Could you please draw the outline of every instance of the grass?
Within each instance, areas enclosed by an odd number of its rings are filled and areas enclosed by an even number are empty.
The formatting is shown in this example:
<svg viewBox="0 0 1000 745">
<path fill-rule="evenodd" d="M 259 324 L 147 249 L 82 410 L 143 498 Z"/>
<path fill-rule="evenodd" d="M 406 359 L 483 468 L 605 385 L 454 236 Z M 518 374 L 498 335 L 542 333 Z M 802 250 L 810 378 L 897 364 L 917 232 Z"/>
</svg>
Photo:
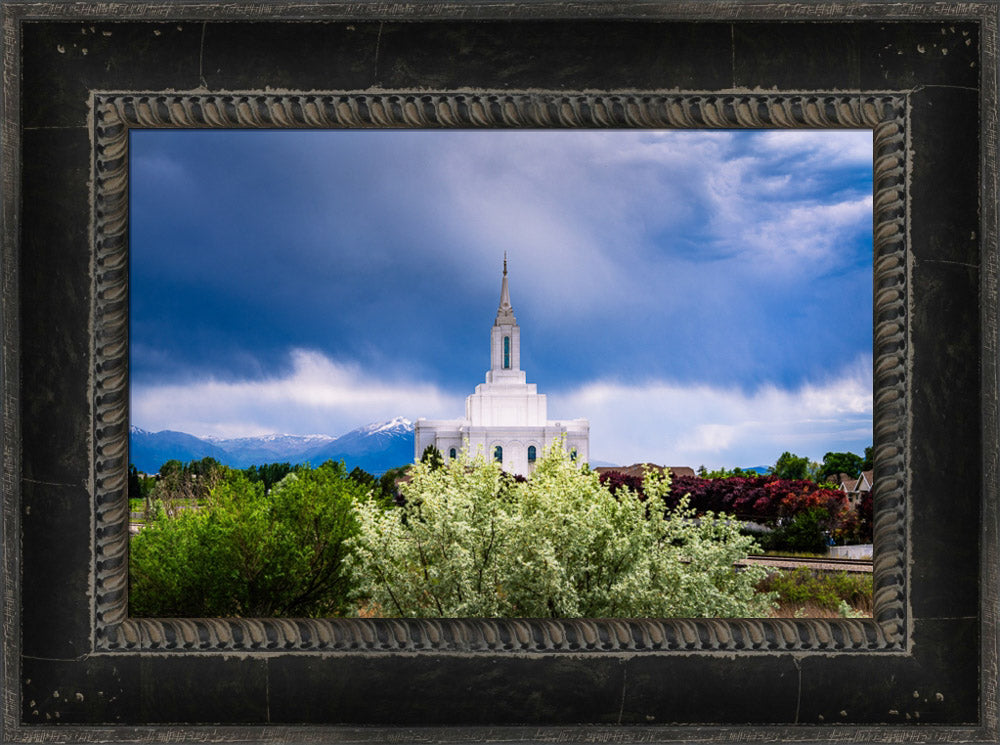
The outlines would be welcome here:
<svg viewBox="0 0 1000 745">
<path fill-rule="evenodd" d="M 760 591 L 776 591 L 778 607 L 773 615 L 777 617 L 839 617 L 844 615 L 841 603 L 846 603 L 850 611 L 871 617 L 873 605 L 873 578 L 871 574 L 840 572 L 816 571 L 803 567 L 792 570 L 779 570 L 772 573 L 757 586 Z"/>
</svg>

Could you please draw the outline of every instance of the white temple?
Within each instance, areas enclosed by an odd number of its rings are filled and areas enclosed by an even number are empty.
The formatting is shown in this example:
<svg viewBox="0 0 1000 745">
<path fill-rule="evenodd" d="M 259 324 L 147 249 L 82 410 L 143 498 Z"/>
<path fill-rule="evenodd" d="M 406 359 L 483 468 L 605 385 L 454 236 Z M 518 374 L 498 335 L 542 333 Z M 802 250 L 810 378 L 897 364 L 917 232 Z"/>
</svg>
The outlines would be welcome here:
<svg viewBox="0 0 1000 745">
<path fill-rule="evenodd" d="M 589 421 L 583 418 L 563 421 L 548 421 L 546 395 L 537 393 L 536 385 L 527 383 L 525 372 L 520 369 L 520 330 L 511 307 L 505 255 L 499 309 L 490 333 L 491 367 L 486 373 L 485 383 L 477 385 L 474 393 L 467 397 L 464 419 L 442 420 L 417 419 L 414 427 L 415 443 L 415 458 L 419 459 L 428 445 L 434 445 L 447 461 L 456 458 L 463 448 L 468 448 L 470 454 L 481 452 L 501 462 L 504 471 L 526 476 L 533 470 L 536 459 L 540 458 L 544 449 L 561 437 L 572 458 L 583 464 L 589 460 Z"/>
</svg>

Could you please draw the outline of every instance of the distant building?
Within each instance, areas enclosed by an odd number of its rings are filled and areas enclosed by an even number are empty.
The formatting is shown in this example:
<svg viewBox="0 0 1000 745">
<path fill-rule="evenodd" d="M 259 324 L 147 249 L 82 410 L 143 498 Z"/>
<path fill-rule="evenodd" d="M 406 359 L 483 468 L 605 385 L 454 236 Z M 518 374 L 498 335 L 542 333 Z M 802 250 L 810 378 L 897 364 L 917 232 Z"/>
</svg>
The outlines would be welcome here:
<svg viewBox="0 0 1000 745">
<path fill-rule="evenodd" d="M 845 493 L 852 507 L 856 507 L 867 493 L 871 492 L 873 484 L 873 470 L 863 471 L 857 478 L 845 473 L 836 474 L 828 478 L 828 482 L 835 484 L 841 491 Z"/>
<path fill-rule="evenodd" d="M 600 474 L 616 472 L 635 477 L 642 478 L 646 471 L 654 471 L 659 472 L 668 471 L 671 479 L 684 476 L 688 476 L 693 477 L 697 475 L 693 468 L 685 466 L 663 466 L 648 462 L 634 464 L 627 466 L 608 466 L 596 467 L 593 470 Z"/>
<path fill-rule="evenodd" d="M 563 421 L 548 421 L 546 395 L 537 393 L 536 385 L 526 383 L 526 374 L 520 368 L 520 330 L 511 307 L 505 256 L 499 308 L 490 333 L 491 367 L 486 374 L 485 383 L 477 385 L 473 394 L 466 398 L 465 418 L 449 420 L 417 419 L 414 426 L 415 457 L 419 459 L 427 445 L 434 445 L 448 462 L 453 459 L 466 447 L 473 454 L 478 451 L 500 462 L 505 471 L 526 476 L 532 471 L 544 448 L 563 437 L 564 446 L 574 459 L 581 463 L 589 460 L 589 421 L 582 418 Z"/>
</svg>

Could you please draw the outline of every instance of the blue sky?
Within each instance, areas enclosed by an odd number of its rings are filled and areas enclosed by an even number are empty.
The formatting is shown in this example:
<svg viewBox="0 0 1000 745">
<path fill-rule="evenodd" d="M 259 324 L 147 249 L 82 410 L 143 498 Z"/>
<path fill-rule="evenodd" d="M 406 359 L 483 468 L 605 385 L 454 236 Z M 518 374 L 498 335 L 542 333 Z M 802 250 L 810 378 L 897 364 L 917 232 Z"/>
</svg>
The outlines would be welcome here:
<svg viewBox="0 0 1000 745">
<path fill-rule="evenodd" d="M 147 430 L 176 429 L 198 435 L 336 434 L 393 416 L 455 418 L 489 365 L 489 331 L 498 303 L 503 253 L 507 251 L 512 303 L 522 330 L 522 369 L 548 398 L 550 418 L 589 417 L 593 460 L 628 463 L 643 459 L 682 466 L 771 464 L 784 449 L 819 459 L 829 450 L 861 450 L 872 441 L 872 159 L 870 130 L 689 131 L 146 130 L 131 134 L 131 422 Z"/>
</svg>

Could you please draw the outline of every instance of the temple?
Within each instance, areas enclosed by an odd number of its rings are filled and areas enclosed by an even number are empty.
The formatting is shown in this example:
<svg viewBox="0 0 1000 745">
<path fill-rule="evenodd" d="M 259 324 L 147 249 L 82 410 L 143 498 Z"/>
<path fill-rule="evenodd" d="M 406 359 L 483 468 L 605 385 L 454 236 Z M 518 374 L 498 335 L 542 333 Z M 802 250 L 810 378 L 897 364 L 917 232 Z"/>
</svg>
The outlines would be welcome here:
<svg viewBox="0 0 1000 745">
<path fill-rule="evenodd" d="M 486 372 L 485 383 L 477 385 L 474 393 L 466 398 L 465 418 L 449 420 L 418 419 L 415 424 L 415 457 L 420 458 L 427 446 L 434 445 L 447 461 L 456 458 L 465 447 L 472 454 L 481 452 L 500 462 L 506 472 L 526 476 L 530 474 L 543 449 L 560 438 L 573 459 L 583 464 L 589 457 L 589 423 L 587 419 L 548 421 L 546 395 L 537 393 L 537 385 L 526 383 L 526 374 L 520 367 L 520 330 L 511 305 L 505 255 L 499 307 L 490 334 L 490 369 Z"/>
</svg>

